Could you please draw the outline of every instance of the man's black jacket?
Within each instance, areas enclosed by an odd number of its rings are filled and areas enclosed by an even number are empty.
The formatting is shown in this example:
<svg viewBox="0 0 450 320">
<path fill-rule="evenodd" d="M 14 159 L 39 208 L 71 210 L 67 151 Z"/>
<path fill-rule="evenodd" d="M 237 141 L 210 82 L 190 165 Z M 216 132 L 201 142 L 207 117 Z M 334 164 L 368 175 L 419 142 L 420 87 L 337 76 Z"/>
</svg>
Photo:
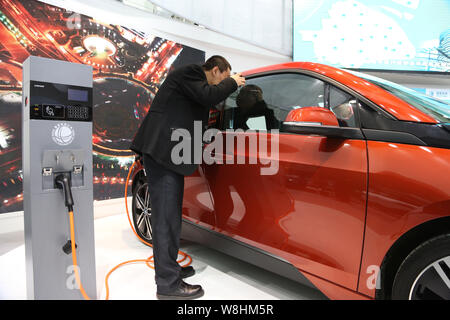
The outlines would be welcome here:
<svg viewBox="0 0 450 320">
<path fill-rule="evenodd" d="M 192 160 L 188 163 L 174 164 L 171 158 L 172 150 L 180 141 L 171 141 L 172 132 L 177 129 L 185 129 L 189 131 L 191 139 L 192 156 L 194 152 L 194 121 L 207 121 L 209 110 L 220 102 L 224 100 L 237 89 L 237 82 L 231 78 L 227 78 L 217 85 L 209 85 L 202 67 L 198 65 L 190 65 L 180 68 L 170 73 L 160 88 L 151 105 L 149 112 L 140 127 L 129 149 L 139 154 L 148 154 L 156 161 L 167 168 L 186 176 L 194 173 L 197 168 L 198 164 L 194 164 Z"/>
</svg>

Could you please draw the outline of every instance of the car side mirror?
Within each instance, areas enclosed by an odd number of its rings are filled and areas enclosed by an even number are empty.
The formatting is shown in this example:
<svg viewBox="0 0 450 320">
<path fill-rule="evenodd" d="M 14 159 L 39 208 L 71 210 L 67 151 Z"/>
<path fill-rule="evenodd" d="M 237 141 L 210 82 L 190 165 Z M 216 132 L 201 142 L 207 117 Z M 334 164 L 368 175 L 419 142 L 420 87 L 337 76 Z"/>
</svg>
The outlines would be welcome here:
<svg viewBox="0 0 450 320">
<path fill-rule="evenodd" d="M 339 127 L 339 123 L 335 114 L 331 111 L 325 108 L 319 107 L 305 107 L 292 110 L 285 119 L 285 123 L 294 123 L 298 125 L 304 125 L 327 126 L 334 126 Z"/>
<path fill-rule="evenodd" d="M 293 133 L 307 135 L 317 135 L 331 138 L 350 139 L 359 139 L 363 137 L 361 132 L 359 129 L 355 128 L 340 127 L 336 115 L 331 111 L 325 108 L 317 107 L 305 107 L 292 110 L 286 118 L 285 122 L 282 123 L 281 132 Z"/>
</svg>

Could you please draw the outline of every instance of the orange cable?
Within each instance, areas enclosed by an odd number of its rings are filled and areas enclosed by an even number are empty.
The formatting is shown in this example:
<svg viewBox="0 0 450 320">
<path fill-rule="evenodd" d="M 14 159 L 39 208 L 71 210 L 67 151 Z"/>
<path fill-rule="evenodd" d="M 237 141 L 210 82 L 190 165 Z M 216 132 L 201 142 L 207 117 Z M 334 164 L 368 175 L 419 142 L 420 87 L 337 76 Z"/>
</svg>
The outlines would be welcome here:
<svg viewBox="0 0 450 320">
<path fill-rule="evenodd" d="M 80 276 L 78 272 L 77 258 L 76 253 L 75 235 L 74 228 L 74 222 L 73 211 L 69 211 L 70 227 L 71 246 L 72 252 L 72 258 L 75 274 L 76 281 L 80 291 L 82 294 L 85 300 L 90 300 L 90 298 L 86 293 L 83 287 L 82 286 Z"/>
</svg>

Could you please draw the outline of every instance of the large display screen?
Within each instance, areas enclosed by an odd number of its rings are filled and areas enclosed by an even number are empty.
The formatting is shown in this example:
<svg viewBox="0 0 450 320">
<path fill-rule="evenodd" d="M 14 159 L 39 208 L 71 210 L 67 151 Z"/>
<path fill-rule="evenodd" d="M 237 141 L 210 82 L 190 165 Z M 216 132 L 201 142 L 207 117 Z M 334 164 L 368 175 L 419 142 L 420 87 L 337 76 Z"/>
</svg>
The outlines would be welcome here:
<svg viewBox="0 0 450 320">
<path fill-rule="evenodd" d="M 0 0 L 0 213 L 22 210 L 22 174 L 21 143 L 22 63 L 31 55 L 90 65 L 93 69 L 93 167 L 94 199 L 99 200 L 123 197 L 125 182 L 130 165 L 134 159 L 134 153 L 129 150 L 130 144 L 139 126 L 145 117 L 159 88 L 171 70 L 183 65 L 193 63 L 203 63 L 205 59 L 205 52 L 121 25 L 107 24 L 86 16 L 34 0 Z M 67 117 L 73 120 L 81 120 L 90 117 L 89 110 L 83 106 L 88 98 L 87 91 L 74 89 L 61 99 L 69 99 L 71 107 L 65 110 L 53 105 L 39 105 L 33 109 L 39 117 Z"/>
<path fill-rule="evenodd" d="M 411 88 L 414 90 L 425 95 L 444 101 L 450 104 L 450 89 L 436 88 Z"/>
<path fill-rule="evenodd" d="M 294 61 L 312 61 L 345 68 L 395 70 L 450 72 L 450 0 L 334 0 L 294 0 L 294 12 L 293 41 Z"/>
</svg>

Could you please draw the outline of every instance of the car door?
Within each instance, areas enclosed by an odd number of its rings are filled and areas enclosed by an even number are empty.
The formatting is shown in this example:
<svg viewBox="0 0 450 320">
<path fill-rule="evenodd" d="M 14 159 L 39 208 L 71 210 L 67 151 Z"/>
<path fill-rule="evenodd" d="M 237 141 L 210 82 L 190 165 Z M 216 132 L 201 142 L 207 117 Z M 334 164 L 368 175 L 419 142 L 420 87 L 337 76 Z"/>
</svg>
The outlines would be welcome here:
<svg viewBox="0 0 450 320">
<path fill-rule="evenodd" d="M 215 218 L 215 214 L 208 183 L 205 177 L 204 167 L 200 166 L 192 175 L 185 177 L 185 181 L 183 203 L 182 211 L 183 213 L 183 218 L 208 229 L 214 228 L 216 224 Z M 220 115 L 220 112 L 213 108 L 209 112 L 209 117 L 207 127 L 215 128 Z"/>
<path fill-rule="evenodd" d="M 212 196 L 216 218 L 216 230 L 223 234 L 283 258 L 298 268 L 356 291 L 363 242 L 367 191 L 367 148 L 365 139 L 340 139 L 272 131 L 283 129 L 282 125 L 292 110 L 311 106 L 330 109 L 335 113 L 341 126 L 360 131 L 353 97 L 340 89 L 312 76 L 298 73 L 280 73 L 249 78 L 246 86 L 227 100 L 223 112 L 222 133 L 223 141 L 244 138 L 248 143 L 244 150 L 236 145 L 223 149 L 223 155 L 215 150 L 215 157 L 229 163 L 221 164 L 215 163 L 202 165 Z M 257 100 L 262 97 L 260 113 L 243 110 L 250 99 L 241 93 L 249 85 Z M 273 162 L 276 157 L 267 150 L 278 152 L 278 163 Z M 256 137 L 258 150 L 250 146 Z"/>
</svg>

